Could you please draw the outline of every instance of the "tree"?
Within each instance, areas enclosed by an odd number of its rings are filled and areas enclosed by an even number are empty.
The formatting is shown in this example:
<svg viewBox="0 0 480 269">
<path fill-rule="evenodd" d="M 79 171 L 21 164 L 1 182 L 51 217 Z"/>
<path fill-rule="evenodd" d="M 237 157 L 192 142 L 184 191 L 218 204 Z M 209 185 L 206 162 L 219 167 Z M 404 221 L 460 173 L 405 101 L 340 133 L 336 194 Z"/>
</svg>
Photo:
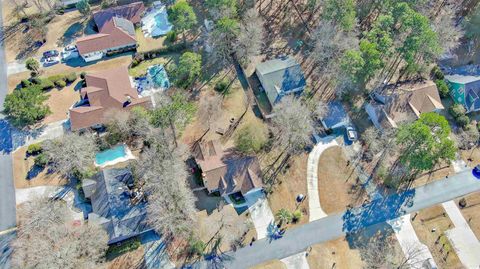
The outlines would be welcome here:
<svg viewBox="0 0 480 269">
<path fill-rule="evenodd" d="M 312 113 L 314 117 L 318 120 L 322 119 L 323 118 L 328 115 L 329 108 L 327 104 L 326 103 L 322 101 L 318 101 L 315 106 Z"/>
<path fill-rule="evenodd" d="M 479 140 L 480 136 L 478 129 L 473 125 L 468 125 L 465 129 L 459 128 L 459 130 L 455 133 L 454 137 L 459 148 L 463 150 L 467 150 L 471 149 L 477 145 Z"/>
<path fill-rule="evenodd" d="M 29 87 L 16 90 L 6 96 L 4 106 L 4 113 L 10 117 L 12 124 L 21 127 L 31 125 L 42 119 L 52 112 L 46 104 L 44 104 L 48 97 L 37 84 Z"/>
<path fill-rule="evenodd" d="M 53 140 L 47 140 L 42 143 L 43 151 L 46 155 L 53 169 L 63 175 L 68 176 L 79 173 L 84 174 L 89 173 L 94 164 L 96 151 L 97 151 L 97 145 L 94 137 L 90 134 L 86 134 L 80 135 L 76 133 L 70 133 Z"/>
<path fill-rule="evenodd" d="M 231 60 L 232 55 L 235 53 L 236 49 L 237 42 L 237 38 L 240 32 L 240 27 L 238 21 L 234 19 L 226 18 L 222 18 L 216 22 L 215 27 L 213 31 L 209 33 L 208 44 L 212 47 L 212 51 L 211 58 L 212 62 L 217 63 L 224 65 L 228 64 Z"/>
<path fill-rule="evenodd" d="M 86 16 L 91 14 L 91 8 L 89 3 L 88 0 L 80 0 L 76 5 L 76 7 L 78 10 L 82 15 Z"/>
<path fill-rule="evenodd" d="M 210 14 L 214 20 L 217 20 L 221 18 L 232 18 L 236 16 L 237 12 L 237 1 L 233 0 L 205 0 L 205 4 Z"/>
<path fill-rule="evenodd" d="M 450 127 L 447 120 L 442 116 L 433 112 L 421 114 L 418 120 L 412 123 L 401 126 L 398 131 L 396 139 L 398 144 L 401 148 L 400 161 L 415 173 L 432 169 L 436 165 L 442 161 L 449 161 L 454 159 L 456 150 L 453 142 L 449 137 L 450 131 Z"/>
<path fill-rule="evenodd" d="M 480 37 L 480 28 L 477 26 L 480 25 L 480 7 L 478 4 L 477 6 L 472 14 L 468 17 L 467 18 L 464 24 L 465 33 L 466 37 L 473 41 L 471 42 L 478 45 L 478 41 Z"/>
<path fill-rule="evenodd" d="M 177 86 L 185 89 L 189 87 L 201 74 L 202 59 L 201 55 L 196 53 L 190 52 L 184 52 L 180 57 L 178 66 L 175 67 L 173 73 L 174 77 L 174 81 Z"/>
<path fill-rule="evenodd" d="M 276 219 L 278 220 L 280 228 L 284 224 L 288 224 L 292 219 L 292 213 L 287 210 L 288 209 L 282 208 L 275 214 Z"/>
<path fill-rule="evenodd" d="M 112 146 L 120 142 L 132 142 L 136 139 L 145 139 L 150 131 L 149 117 L 146 110 L 142 107 L 134 107 L 131 111 L 121 110 L 114 109 L 109 111 L 108 110 L 104 117 L 110 120 L 106 123 L 107 131 L 108 131 L 107 140 Z"/>
<path fill-rule="evenodd" d="M 104 261 L 108 238 L 107 234 L 100 225 L 91 222 L 76 226 L 72 224 L 68 210 L 64 202 L 43 198 L 36 198 L 23 204 L 18 211 L 19 215 L 19 220 L 17 228 L 17 237 L 12 244 L 14 250 L 12 256 L 12 267 L 17 268 L 97 268 L 101 266 Z"/>
<path fill-rule="evenodd" d="M 438 89 L 439 93 L 442 98 L 444 98 L 448 97 L 450 92 L 447 83 L 442 79 L 438 79 L 434 81 Z"/>
<path fill-rule="evenodd" d="M 25 67 L 29 70 L 33 72 L 34 72 L 34 74 L 39 74 L 40 64 L 36 59 L 32 58 L 28 58 L 25 63 Z"/>
<path fill-rule="evenodd" d="M 286 149 L 287 153 L 292 153 L 306 146 L 310 141 L 311 136 L 313 132 L 313 123 L 308 109 L 299 99 L 292 96 L 285 96 L 280 102 L 274 106 L 273 112 L 276 116 L 272 118 L 273 128 L 273 132 L 277 142 L 280 147 Z"/>
<path fill-rule="evenodd" d="M 348 31 L 352 30 L 356 23 L 356 17 L 355 4 L 354 0 L 327 0 L 325 4 L 325 8 L 322 15 L 327 19 L 341 26 L 343 30 Z"/>
<path fill-rule="evenodd" d="M 264 21 L 259 15 L 256 9 L 252 7 L 252 9 L 247 10 L 242 20 L 240 27 L 240 31 L 237 39 L 236 50 L 236 55 L 239 60 L 244 64 L 248 64 L 251 58 L 260 54 L 265 34 Z"/>
<path fill-rule="evenodd" d="M 186 43 L 186 32 L 192 29 L 197 23 L 197 18 L 195 13 L 191 7 L 186 0 L 178 0 L 168 11 L 168 18 L 170 22 L 174 25 L 175 30 L 182 33 L 184 43 Z"/>
<path fill-rule="evenodd" d="M 258 152 L 263 148 L 266 143 L 268 139 L 267 132 L 264 128 L 260 128 L 250 123 L 239 130 L 235 138 L 235 142 L 236 148 L 240 151 L 244 153 L 250 154 Z"/>
<path fill-rule="evenodd" d="M 439 41 L 443 53 L 449 53 L 453 51 L 460 43 L 460 39 L 464 36 L 465 32 L 460 24 L 456 23 L 455 14 L 455 10 L 447 8 L 445 13 L 440 16 L 433 18 L 433 29 L 437 34 Z"/>
<path fill-rule="evenodd" d="M 390 149 L 396 145 L 392 142 L 395 135 L 395 129 L 385 129 L 381 131 L 375 127 L 371 127 L 367 128 L 364 132 L 361 137 L 367 148 L 364 157 L 370 160 L 374 157 L 373 156 Z"/>
</svg>

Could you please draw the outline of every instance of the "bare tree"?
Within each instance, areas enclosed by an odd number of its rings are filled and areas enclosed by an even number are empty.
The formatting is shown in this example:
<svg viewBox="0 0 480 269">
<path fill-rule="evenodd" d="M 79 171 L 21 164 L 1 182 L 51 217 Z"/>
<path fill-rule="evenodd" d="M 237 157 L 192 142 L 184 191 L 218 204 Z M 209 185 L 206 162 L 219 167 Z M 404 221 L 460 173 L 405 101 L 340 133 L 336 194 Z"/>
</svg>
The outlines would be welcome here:
<svg viewBox="0 0 480 269">
<path fill-rule="evenodd" d="M 146 111 L 142 108 L 138 107 L 131 110 L 132 111 L 120 110 L 114 109 L 114 110 L 107 111 L 104 117 L 110 119 L 107 123 L 107 129 L 110 135 L 114 135 L 118 137 L 121 141 L 132 140 L 139 138 L 145 139 L 150 131 L 151 127 L 150 123 L 148 121 L 148 116 Z"/>
<path fill-rule="evenodd" d="M 432 19 L 433 23 L 432 27 L 437 34 L 439 41 L 439 43 L 442 47 L 444 53 L 448 53 L 458 47 L 460 43 L 460 39 L 464 36 L 465 32 L 462 27 L 461 24 L 456 22 L 455 14 L 456 10 L 448 8 L 445 8 L 443 14 Z"/>
<path fill-rule="evenodd" d="M 43 197 L 34 199 L 22 205 L 18 211 L 20 219 L 18 224 L 17 237 L 12 244 L 14 250 L 12 254 L 12 266 L 15 268 L 88 268 L 102 268 L 102 265 L 107 247 L 108 236 L 101 226 L 91 223 L 86 223 L 79 226 L 73 225 L 69 217 L 68 210 L 65 203 L 47 198 Z"/>
<path fill-rule="evenodd" d="M 247 64 L 250 62 L 250 58 L 259 55 L 264 42 L 263 42 L 265 34 L 264 21 L 259 15 L 256 9 L 252 8 L 247 11 L 244 16 L 241 23 L 240 28 L 240 32 L 237 39 L 236 52 L 236 56 L 242 63 Z"/>
<path fill-rule="evenodd" d="M 457 144 L 457 145 L 460 149 L 467 150 L 472 148 L 477 145 L 480 137 L 480 135 L 477 129 L 474 125 L 470 125 L 464 130 L 460 127 L 457 132 L 454 134 L 454 138 Z"/>
<path fill-rule="evenodd" d="M 88 172 L 94 163 L 97 146 L 95 139 L 92 134 L 87 133 L 82 135 L 74 133 L 70 133 L 54 140 L 43 141 L 42 146 L 47 157 L 53 168 L 60 173 L 67 176 L 75 172 L 84 173 Z"/>
<path fill-rule="evenodd" d="M 400 246 L 396 245 L 395 239 L 391 238 L 377 238 L 372 240 L 367 244 L 361 248 L 361 252 L 362 260 L 366 262 L 366 266 L 363 268 L 371 269 L 394 268 L 400 269 L 415 268 L 423 268 L 423 264 L 425 261 L 421 259 L 422 257 L 422 250 L 420 245 L 412 244 L 408 245 L 405 249 L 400 248 Z"/>
<path fill-rule="evenodd" d="M 329 110 L 328 106 L 325 102 L 321 101 L 318 101 L 314 107 L 312 114 L 313 114 L 314 118 L 318 119 L 317 120 L 321 119 L 327 115 Z"/>
</svg>

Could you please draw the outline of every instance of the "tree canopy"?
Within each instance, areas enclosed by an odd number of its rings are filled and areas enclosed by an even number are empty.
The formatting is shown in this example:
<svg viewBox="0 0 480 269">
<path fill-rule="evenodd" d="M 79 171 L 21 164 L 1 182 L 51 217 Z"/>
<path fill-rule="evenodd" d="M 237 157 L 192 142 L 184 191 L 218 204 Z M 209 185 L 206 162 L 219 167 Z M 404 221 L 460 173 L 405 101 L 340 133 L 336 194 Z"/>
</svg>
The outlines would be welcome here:
<svg viewBox="0 0 480 269">
<path fill-rule="evenodd" d="M 51 113 L 50 108 L 44 103 L 49 97 L 44 93 L 39 85 L 33 85 L 26 88 L 22 88 L 14 91 L 6 96 L 4 106 L 4 111 L 11 119 L 12 124 L 21 127 L 31 125 L 42 119 L 46 116 Z"/>
<path fill-rule="evenodd" d="M 168 11 L 168 18 L 170 22 L 174 25 L 174 29 L 178 31 L 183 33 L 184 42 L 186 41 L 185 32 L 192 29 L 197 23 L 197 19 L 196 15 L 193 10 L 193 8 L 189 5 L 187 1 L 183 0 L 179 0 L 173 5 L 171 7 Z"/>
<path fill-rule="evenodd" d="M 190 52 L 185 52 L 180 56 L 179 63 L 173 68 L 174 83 L 179 87 L 183 88 L 187 88 L 192 85 L 193 82 L 201 75 L 202 67 L 202 59 L 201 55 L 196 53 Z"/>
<path fill-rule="evenodd" d="M 327 0 L 325 4 L 325 8 L 323 14 L 326 19 L 330 20 L 339 25 L 345 30 L 347 31 L 351 30 L 355 27 L 356 21 L 355 0 Z"/>
</svg>

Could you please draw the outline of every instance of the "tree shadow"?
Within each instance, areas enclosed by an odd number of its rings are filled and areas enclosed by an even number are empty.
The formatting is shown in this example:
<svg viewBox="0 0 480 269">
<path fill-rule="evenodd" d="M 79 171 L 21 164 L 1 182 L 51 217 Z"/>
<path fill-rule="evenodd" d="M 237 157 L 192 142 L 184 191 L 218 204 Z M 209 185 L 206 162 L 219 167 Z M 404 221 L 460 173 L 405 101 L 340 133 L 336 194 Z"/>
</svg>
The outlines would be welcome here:
<svg viewBox="0 0 480 269">
<path fill-rule="evenodd" d="M 72 43 L 75 39 L 83 35 L 84 30 L 85 26 L 82 22 L 77 22 L 69 26 L 62 36 L 57 40 L 57 45 L 60 46 L 65 46 Z"/>
<path fill-rule="evenodd" d="M 31 180 L 38 176 L 41 172 L 45 170 L 45 166 L 43 166 L 33 165 L 27 173 L 26 178 L 27 180 Z"/>
</svg>

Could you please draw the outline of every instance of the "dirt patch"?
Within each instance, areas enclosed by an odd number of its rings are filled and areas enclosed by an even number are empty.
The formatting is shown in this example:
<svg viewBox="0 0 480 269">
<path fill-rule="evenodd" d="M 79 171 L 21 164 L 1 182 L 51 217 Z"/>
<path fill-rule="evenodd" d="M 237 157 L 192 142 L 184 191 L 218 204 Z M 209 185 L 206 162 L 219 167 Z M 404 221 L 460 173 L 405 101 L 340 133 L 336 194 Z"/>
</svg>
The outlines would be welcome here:
<svg viewBox="0 0 480 269">
<path fill-rule="evenodd" d="M 61 186 L 66 184 L 67 180 L 63 177 L 57 173 L 48 173 L 48 169 L 38 170 L 34 170 L 34 158 L 32 157 L 25 159 L 27 147 L 22 147 L 12 153 L 13 159 L 13 164 L 14 184 L 16 189 L 23 188 L 27 188 L 39 186 Z M 32 179 L 26 179 L 30 175 Z"/>
<path fill-rule="evenodd" d="M 446 177 L 447 176 L 455 174 L 455 173 L 454 169 L 452 165 L 443 165 L 439 168 L 435 168 L 432 172 L 425 172 L 418 176 L 413 183 L 413 187 L 417 187 L 431 183 L 435 181 L 445 179 Z"/>
<path fill-rule="evenodd" d="M 454 250 L 444 232 L 454 227 L 448 216 L 441 205 L 437 205 L 420 211 L 419 210 L 418 215 L 413 214 L 411 218 L 415 217 L 412 224 L 420 241 L 426 245 L 430 250 L 435 261 L 439 268 L 463 268 L 463 267 Z"/>
<path fill-rule="evenodd" d="M 480 164 L 480 148 L 478 147 L 476 147 L 470 150 L 460 150 L 460 155 L 462 159 L 463 160 L 464 160 L 469 167 L 472 168 L 479 164 Z"/>
<path fill-rule="evenodd" d="M 301 220 L 295 225 L 300 225 L 308 222 L 309 218 L 308 209 L 308 197 L 300 204 L 296 203 L 296 197 L 300 194 L 307 195 L 307 184 L 306 180 L 307 174 L 307 164 L 308 154 L 304 153 L 303 154 L 292 157 L 289 168 L 285 174 L 279 176 L 278 183 L 273 187 L 272 192 L 268 197 L 270 206 L 274 214 L 283 208 L 284 208 L 292 212 L 298 209 L 303 213 Z"/>
<path fill-rule="evenodd" d="M 355 186 L 357 179 L 357 175 L 352 165 L 351 166 L 341 147 L 335 146 L 324 151 L 320 157 L 318 165 L 318 184 L 321 208 L 328 214 L 336 213 L 345 211 L 349 205 L 360 205 L 363 201 L 363 194 L 355 190 Z"/>
<path fill-rule="evenodd" d="M 257 265 L 253 267 L 250 268 L 252 269 L 287 269 L 286 265 L 282 262 L 278 260 L 274 260 L 270 261 Z"/>
<path fill-rule="evenodd" d="M 136 249 L 119 256 L 108 262 L 107 267 L 109 269 L 122 269 L 139 268 L 143 268 L 144 260 L 144 250 L 143 246 L 141 246 Z"/>
<path fill-rule="evenodd" d="M 307 258 L 309 265 L 311 269 L 338 268 L 348 268 L 352 269 L 359 268 L 363 268 L 363 262 L 361 259 L 359 250 L 350 248 L 348 243 L 345 238 L 340 238 L 335 240 L 330 241 L 320 244 L 313 245 L 309 250 Z"/>
<path fill-rule="evenodd" d="M 467 203 L 466 207 L 460 209 L 465 219 L 469 224 L 470 227 L 476 236 L 478 240 L 479 237 L 480 239 L 480 193 L 476 192 L 478 193 L 471 194 L 465 197 L 464 197 Z M 457 206 L 460 200 L 461 199 L 456 199 Z"/>
</svg>

